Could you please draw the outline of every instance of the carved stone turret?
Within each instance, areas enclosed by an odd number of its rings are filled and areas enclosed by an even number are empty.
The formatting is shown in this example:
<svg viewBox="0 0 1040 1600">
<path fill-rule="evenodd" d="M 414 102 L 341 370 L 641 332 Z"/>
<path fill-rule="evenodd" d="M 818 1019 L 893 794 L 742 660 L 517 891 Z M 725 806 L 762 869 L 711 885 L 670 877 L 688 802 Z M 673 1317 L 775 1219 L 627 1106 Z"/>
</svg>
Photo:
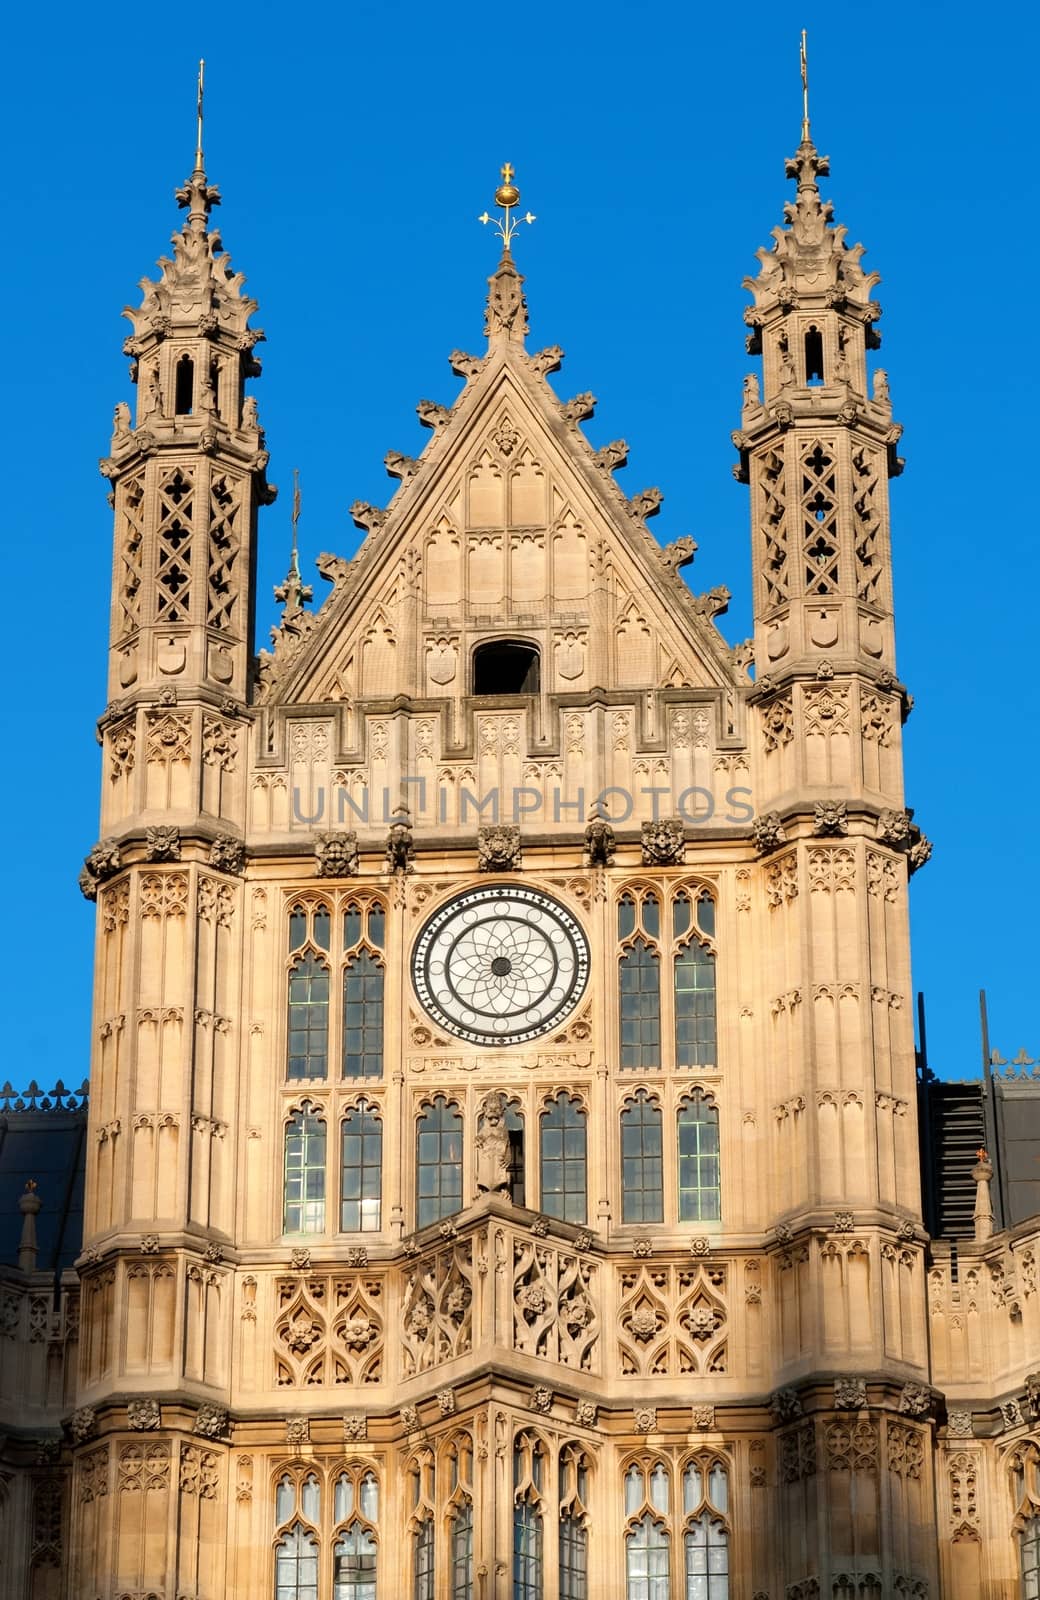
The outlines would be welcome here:
<svg viewBox="0 0 1040 1600">
<path fill-rule="evenodd" d="M 181 695 L 197 691 L 244 700 L 247 696 L 253 617 L 251 577 L 257 505 L 271 503 L 275 492 L 266 482 L 267 451 L 253 398 L 244 396 L 245 381 L 261 372 L 253 350 L 264 334 L 248 324 L 257 302 L 242 294 L 243 276 L 233 272 L 209 215 L 221 197 L 207 179 L 200 148 L 191 175 L 175 196 L 188 216 L 156 281 L 142 279 L 143 303 L 124 311 L 134 329 L 124 346 L 138 390 L 134 426 L 127 405 L 117 405 L 110 456 L 101 461 L 101 472 L 111 481 L 116 524 L 109 695 L 112 701 L 152 698 L 162 685 L 174 685 Z"/>
<path fill-rule="evenodd" d="M 740 431 L 733 437 L 741 455 L 737 476 L 751 484 L 754 521 L 755 657 L 758 675 L 787 676 L 811 670 L 825 657 L 839 669 L 846 664 L 872 676 L 894 665 L 887 489 L 887 478 L 902 469 L 895 449 L 901 430 L 893 423 L 885 374 L 878 374 L 870 393 L 866 357 L 881 342 L 875 328 L 882 309 L 870 296 L 879 278 L 862 270 L 863 245 L 847 246 L 844 227 L 833 225 L 831 203 L 821 201 L 817 179 L 830 173 L 828 159 L 819 155 L 807 131 L 795 155 L 786 164 L 787 175 L 797 181 L 796 199 L 785 207 L 785 226 L 774 229 L 772 249 L 759 249 L 760 273 L 744 282 L 755 299 L 744 315 L 750 326 L 748 352 L 762 355 L 762 379 L 753 373 L 745 382 Z"/>
</svg>

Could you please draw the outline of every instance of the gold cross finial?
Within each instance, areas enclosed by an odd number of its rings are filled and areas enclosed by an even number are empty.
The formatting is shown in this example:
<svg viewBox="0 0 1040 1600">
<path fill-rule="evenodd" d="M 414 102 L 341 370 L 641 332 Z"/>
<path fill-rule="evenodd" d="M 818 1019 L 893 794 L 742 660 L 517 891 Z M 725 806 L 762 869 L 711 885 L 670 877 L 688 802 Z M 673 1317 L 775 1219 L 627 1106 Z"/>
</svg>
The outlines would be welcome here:
<svg viewBox="0 0 1040 1600">
<path fill-rule="evenodd" d="M 495 191 L 495 205 L 501 209 L 503 215 L 495 218 L 487 210 L 477 219 L 483 224 L 493 223 L 497 234 L 501 239 L 506 253 L 510 252 L 513 235 L 521 222 L 532 224 L 537 218 L 529 211 L 521 217 L 513 217 L 513 213 L 520 201 L 520 190 L 514 185 L 515 170 L 510 162 L 506 162 L 499 171 L 503 181 Z"/>
<path fill-rule="evenodd" d="M 809 99 L 807 53 L 807 32 L 804 28 L 801 32 L 800 57 L 800 66 L 803 100 L 802 142 L 808 142 L 810 137 Z"/>
</svg>

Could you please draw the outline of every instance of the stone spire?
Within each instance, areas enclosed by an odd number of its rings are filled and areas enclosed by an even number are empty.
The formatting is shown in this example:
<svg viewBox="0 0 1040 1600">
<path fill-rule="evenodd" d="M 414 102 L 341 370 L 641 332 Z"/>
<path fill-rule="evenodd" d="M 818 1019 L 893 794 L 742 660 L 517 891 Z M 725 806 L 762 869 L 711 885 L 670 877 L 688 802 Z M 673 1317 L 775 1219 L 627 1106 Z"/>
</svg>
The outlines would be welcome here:
<svg viewBox="0 0 1040 1600">
<path fill-rule="evenodd" d="M 256 507 L 273 501 L 275 492 L 265 479 L 268 456 L 253 397 L 245 396 L 245 382 L 261 372 L 253 351 L 265 334 L 248 324 L 258 303 L 243 294 L 244 276 L 233 271 L 210 215 L 221 196 L 207 178 L 203 147 L 201 62 L 195 154 L 191 175 L 175 196 L 188 218 L 173 239 L 173 256 L 161 258 L 159 278 L 142 280 L 143 302 L 123 312 L 134 328 L 124 346 L 137 390 L 136 417 L 124 402 L 117 406 L 110 457 L 101 462 L 101 471 L 112 483 L 116 520 L 116 583 L 113 597 L 111 699 L 171 688 L 180 693 L 203 689 L 244 701 L 248 692 L 253 605 L 251 579 Z"/>
<path fill-rule="evenodd" d="M 829 174 L 829 159 L 818 152 L 810 126 L 803 55 L 803 113 L 800 143 L 784 169 L 796 185 L 795 198 L 784 207 L 784 226 L 773 229 L 771 247 L 758 250 L 758 276 L 744 280 L 755 302 L 745 310 L 748 353 L 762 356 L 761 377 L 753 371 L 745 380 L 740 430 L 733 437 L 741 457 L 736 476 L 752 483 L 756 574 L 756 664 L 758 677 L 847 666 L 893 678 L 894 668 L 886 479 L 902 470 L 896 447 L 901 431 L 892 419 L 886 372 L 879 368 L 868 385 L 867 354 L 881 344 L 875 325 L 882 311 L 871 294 L 880 277 L 862 270 L 863 245 L 847 245 L 845 228 L 833 222 L 833 205 L 821 198 L 818 179 Z"/>
</svg>

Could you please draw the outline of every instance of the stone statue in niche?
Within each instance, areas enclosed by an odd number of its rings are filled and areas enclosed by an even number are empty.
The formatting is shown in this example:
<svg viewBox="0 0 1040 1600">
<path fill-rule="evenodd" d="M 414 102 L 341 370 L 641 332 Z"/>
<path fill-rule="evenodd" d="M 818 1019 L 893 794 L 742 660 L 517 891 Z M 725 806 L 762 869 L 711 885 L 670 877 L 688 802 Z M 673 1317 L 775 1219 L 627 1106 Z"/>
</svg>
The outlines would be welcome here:
<svg viewBox="0 0 1040 1600">
<path fill-rule="evenodd" d="M 162 392 L 159 368 L 157 364 L 150 372 L 146 388 L 146 401 L 145 414 L 162 418 L 164 414 Z"/>
<path fill-rule="evenodd" d="M 505 1121 L 507 1103 L 505 1095 L 500 1091 L 493 1091 L 486 1095 L 480 1105 L 476 1141 L 476 1183 L 479 1192 L 499 1192 L 509 1189 L 509 1139 Z"/>
</svg>

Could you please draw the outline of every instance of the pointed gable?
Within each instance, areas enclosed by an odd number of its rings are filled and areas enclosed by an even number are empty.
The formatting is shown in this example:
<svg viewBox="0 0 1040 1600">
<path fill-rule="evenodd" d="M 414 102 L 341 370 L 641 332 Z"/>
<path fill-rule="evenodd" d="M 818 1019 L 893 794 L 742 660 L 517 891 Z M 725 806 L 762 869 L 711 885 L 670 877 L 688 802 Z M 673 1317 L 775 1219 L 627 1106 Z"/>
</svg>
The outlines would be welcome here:
<svg viewBox="0 0 1040 1600">
<path fill-rule="evenodd" d="M 725 601 L 694 597 L 678 572 L 697 548 L 690 538 L 663 549 L 645 526 L 662 499 L 655 489 L 626 500 L 611 475 L 627 458 L 622 442 L 594 452 L 579 426 L 595 404 L 588 394 L 562 404 L 546 380 L 563 358 L 557 347 L 532 355 L 522 347 L 526 313 L 519 276 L 508 255 L 492 278 L 488 306 L 489 350 L 481 361 L 455 354 L 451 361 L 467 382 L 451 411 L 423 401 L 418 412 L 434 433 L 418 462 L 391 453 L 386 466 L 402 483 L 385 514 L 353 508 L 369 534 L 353 561 L 322 557 L 318 565 L 335 586 L 308 631 L 288 644 L 279 638 L 262 674 L 263 697 L 286 705 L 407 695 L 425 698 L 470 693 L 467 662 L 483 639 L 514 636 L 539 649 L 543 691 L 561 693 L 592 689 L 732 686 L 737 679 L 728 647 L 711 620 Z"/>
</svg>

